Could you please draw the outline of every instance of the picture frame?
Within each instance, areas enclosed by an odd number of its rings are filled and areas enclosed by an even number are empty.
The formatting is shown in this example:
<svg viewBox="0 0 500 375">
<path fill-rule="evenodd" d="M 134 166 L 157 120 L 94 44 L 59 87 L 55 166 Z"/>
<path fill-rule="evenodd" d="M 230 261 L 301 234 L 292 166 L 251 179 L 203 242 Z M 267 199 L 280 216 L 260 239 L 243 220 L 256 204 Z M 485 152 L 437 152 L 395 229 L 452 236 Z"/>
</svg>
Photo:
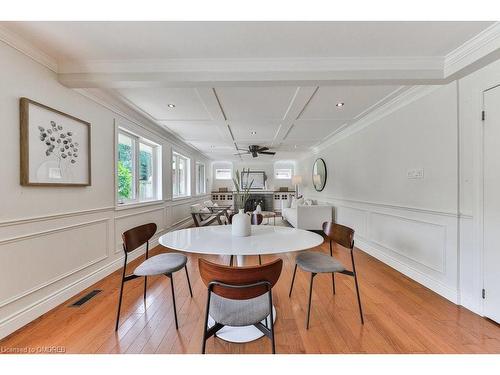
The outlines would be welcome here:
<svg viewBox="0 0 500 375">
<path fill-rule="evenodd" d="M 20 100 L 20 182 L 22 186 L 91 186 L 91 123 L 27 98 L 23 97 Z"/>
<path fill-rule="evenodd" d="M 256 190 L 258 189 L 262 190 L 265 188 L 266 176 L 264 171 L 252 171 L 248 170 L 248 171 L 241 172 L 241 176 L 242 186 L 245 190 L 250 183 L 252 183 L 251 188 L 252 190 Z"/>
</svg>

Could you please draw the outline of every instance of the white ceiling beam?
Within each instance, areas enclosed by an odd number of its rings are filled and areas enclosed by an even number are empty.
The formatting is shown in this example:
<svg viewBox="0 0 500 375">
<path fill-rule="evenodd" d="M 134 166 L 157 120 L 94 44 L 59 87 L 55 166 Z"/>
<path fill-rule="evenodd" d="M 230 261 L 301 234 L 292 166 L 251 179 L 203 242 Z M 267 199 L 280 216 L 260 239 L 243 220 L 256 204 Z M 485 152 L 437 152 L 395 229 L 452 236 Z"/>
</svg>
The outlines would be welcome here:
<svg viewBox="0 0 500 375">
<path fill-rule="evenodd" d="M 351 71 L 309 72 L 249 72 L 235 73 L 227 72 L 209 73 L 205 72 L 159 73 L 71 73 L 58 75 L 59 82 L 70 88 L 100 88 L 105 89 L 161 87 L 190 87 L 237 86 L 241 87 L 258 85 L 263 86 L 290 85 L 296 86 L 329 85 L 339 84 L 344 85 L 378 85 L 382 84 L 395 85 L 409 85 L 442 84 L 446 83 L 442 76 L 442 70 L 415 70 L 411 71 L 405 70 L 377 71 L 373 70 L 359 71 Z"/>
<path fill-rule="evenodd" d="M 349 57 L 351 58 L 271 59 L 183 59 L 159 61 L 114 61 L 88 62 L 84 64 L 62 65 L 59 70 L 59 79 L 61 83 L 72 88 L 173 87 L 199 87 L 261 85 L 284 85 L 311 86 L 330 83 L 355 84 L 366 84 L 397 83 L 402 85 L 436 83 L 443 79 L 444 61 L 442 57 L 385 57 L 381 58 L 363 57 Z"/>
</svg>

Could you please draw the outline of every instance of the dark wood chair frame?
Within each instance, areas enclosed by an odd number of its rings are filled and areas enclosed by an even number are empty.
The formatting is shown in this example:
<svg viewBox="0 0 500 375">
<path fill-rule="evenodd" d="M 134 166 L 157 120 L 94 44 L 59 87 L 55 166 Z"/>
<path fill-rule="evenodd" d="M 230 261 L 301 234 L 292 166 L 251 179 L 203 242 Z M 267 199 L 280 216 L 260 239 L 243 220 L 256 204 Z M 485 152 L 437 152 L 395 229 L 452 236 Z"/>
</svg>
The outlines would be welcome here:
<svg viewBox="0 0 500 375">
<path fill-rule="evenodd" d="M 251 224 L 254 225 L 260 225 L 263 221 L 263 215 L 256 213 L 252 213 L 251 216 Z M 228 217 L 228 223 L 230 224 L 232 223 L 232 219 L 235 214 L 234 213 L 229 216 Z M 234 257 L 235 256 L 231 255 L 229 265 L 233 266 Z M 259 265 L 262 265 L 262 261 L 260 253 L 258 256 Z"/>
<path fill-rule="evenodd" d="M 323 231 L 326 237 L 329 241 L 330 256 L 333 256 L 332 242 L 337 243 L 343 247 L 349 248 L 352 266 L 352 271 L 346 270 L 338 272 L 339 273 L 350 276 L 354 278 L 361 323 L 364 324 L 364 320 L 361 302 L 353 252 L 354 246 L 354 230 L 348 227 L 333 223 L 325 222 L 323 225 Z M 309 329 L 310 312 L 311 306 L 313 282 L 314 278 L 317 274 L 311 272 L 309 291 L 306 325 L 306 329 Z M 295 264 L 292 280 L 289 293 L 289 298 L 291 297 L 298 264 Z M 332 282 L 333 295 L 336 293 L 335 286 L 335 272 L 331 272 Z"/>
<path fill-rule="evenodd" d="M 245 267 L 245 271 L 258 273 L 261 268 L 266 268 L 271 271 L 275 271 L 276 266 L 280 269 L 278 274 L 266 274 L 271 280 L 262 280 L 246 284 L 229 284 L 225 282 L 214 280 L 208 281 L 205 277 L 213 277 L 209 270 L 205 276 L 203 273 L 203 267 L 202 263 L 206 263 L 209 266 L 215 267 L 224 272 L 235 272 L 229 267 L 215 264 L 204 260 L 200 258 L 199 263 L 200 273 L 204 282 L 207 284 L 207 299 L 205 313 L 203 338 L 202 347 L 202 354 L 205 354 L 206 341 L 225 326 L 217 321 L 210 329 L 208 323 L 211 295 L 213 293 L 232 299 L 239 300 L 254 298 L 266 293 L 268 294 L 269 308 L 270 313 L 269 315 L 270 323 L 268 328 L 266 316 L 265 321 L 265 325 L 260 322 L 253 325 L 258 329 L 267 337 L 271 340 L 272 348 L 272 353 L 276 354 L 275 345 L 274 321 L 272 289 L 278 280 L 281 272 L 283 261 L 278 259 L 263 266 L 255 266 Z"/>
<path fill-rule="evenodd" d="M 151 223 L 143 225 L 128 230 L 122 234 L 124 255 L 125 253 L 119 298 L 119 302 L 116 321 L 115 330 L 116 332 L 118 329 L 123 295 L 124 283 L 131 280 L 141 277 L 144 277 L 144 295 L 143 293 L 144 303 L 146 303 L 147 285 L 147 276 L 140 276 L 133 274 L 126 275 L 126 270 L 128 253 L 136 249 L 146 243 L 145 259 L 149 259 L 149 241 L 153 236 L 156 233 L 157 227 L 155 223 Z M 165 274 L 170 280 L 174 314 L 176 329 L 178 329 L 178 321 L 177 317 L 175 296 L 173 278 L 173 273 Z M 187 266 L 184 266 L 190 294 L 193 297 Z M 135 238 L 128 240 L 129 234 Z M 129 245 L 127 244 L 133 242 Z"/>
</svg>

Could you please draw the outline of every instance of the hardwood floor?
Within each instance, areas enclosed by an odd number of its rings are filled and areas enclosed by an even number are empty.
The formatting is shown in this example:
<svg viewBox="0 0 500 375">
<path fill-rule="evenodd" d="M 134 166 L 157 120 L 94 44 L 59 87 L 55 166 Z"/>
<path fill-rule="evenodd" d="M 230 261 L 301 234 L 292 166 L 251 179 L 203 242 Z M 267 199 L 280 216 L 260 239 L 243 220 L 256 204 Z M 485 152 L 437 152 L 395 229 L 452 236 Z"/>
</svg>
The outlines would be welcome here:
<svg viewBox="0 0 500 375">
<path fill-rule="evenodd" d="M 500 326 L 448 301 L 361 251 L 356 250 L 355 254 L 365 319 L 364 327 L 360 324 L 353 279 L 343 275 L 336 275 L 336 296 L 332 294 L 330 275 L 319 275 L 315 278 L 311 313 L 310 330 L 305 330 L 305 324 L 309 275 L 298 269 L 292 298 L 287 298 L 296 254 L 283 254 L 284 268 L 280 279 L 274 290 L 274 301 L 278 314 L 275 328 L 277 353 L 500 353 Z M 0 348 L 30 348 L 46 346 L 63 346 L 67 353 L 200 353 L 206 290 L 199 276 L 196 255 L 190 255 L 188 265 L 195 298 L 190 299 L 185 275 L 182 271 L 174 275 L 179 322 L 179 331 L 175 329 L 169 280 L 165 276 L 148 278 L 148 295 L 145 308 L 142 296 L 143 280 L 139 279 L 128 282 L 125 287 L 120 328 L 115 334 L 114 327 L 120 280 L 120 271 L 115 272 L 79 295 L 54 309 L 1 341 Z M 266 337 L 244 345 L 229 343 L 217 338 L 207 340 L 207 353 L 270 353 L 270 342 Z M 103 289 L 101 293 L 79 308 L 67 307 L 90 289 Z M 335 255 L 350 268 L 348 251 L 335 247 Z M 207 259 L 228 263 L 226 258 L 212 256 Z M 257 264 L 257 257 L 249 257 L 249 264 Z M 164 248 L 156 247 L 152 253 L 168 251 Z M 319 250 L 328 252 L 327 244 L 323 244 Z M 128 268 L 132 269 L 140 260 L 135 260 Z M 270 260 L 273 256 L 265 256 L 264 260 Z"/>
</svg>

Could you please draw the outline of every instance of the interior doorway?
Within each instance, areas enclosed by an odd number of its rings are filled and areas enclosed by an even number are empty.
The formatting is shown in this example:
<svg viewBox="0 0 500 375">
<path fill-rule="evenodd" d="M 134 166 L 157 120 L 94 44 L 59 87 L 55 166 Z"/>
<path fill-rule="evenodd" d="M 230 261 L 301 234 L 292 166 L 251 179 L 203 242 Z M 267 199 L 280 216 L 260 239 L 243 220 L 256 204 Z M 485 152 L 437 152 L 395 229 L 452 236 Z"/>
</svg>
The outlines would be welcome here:
<svg viewBox="0 0 500 375">
<path fill-rule="evenodd" d="M 484 151 L 483 155 L 484 159 L 484 192 L 483 210 L 484 230 L 483 234 L 484 238 L 483 266 L 484 274 L 484 288 L 483 292 L 484 304 L 484 315 L 489 318 L 500 323 L 500 85 L 487 90 L 483 92 L 484 108 L 483 116 L 484 122 Z"/>
</svg>

